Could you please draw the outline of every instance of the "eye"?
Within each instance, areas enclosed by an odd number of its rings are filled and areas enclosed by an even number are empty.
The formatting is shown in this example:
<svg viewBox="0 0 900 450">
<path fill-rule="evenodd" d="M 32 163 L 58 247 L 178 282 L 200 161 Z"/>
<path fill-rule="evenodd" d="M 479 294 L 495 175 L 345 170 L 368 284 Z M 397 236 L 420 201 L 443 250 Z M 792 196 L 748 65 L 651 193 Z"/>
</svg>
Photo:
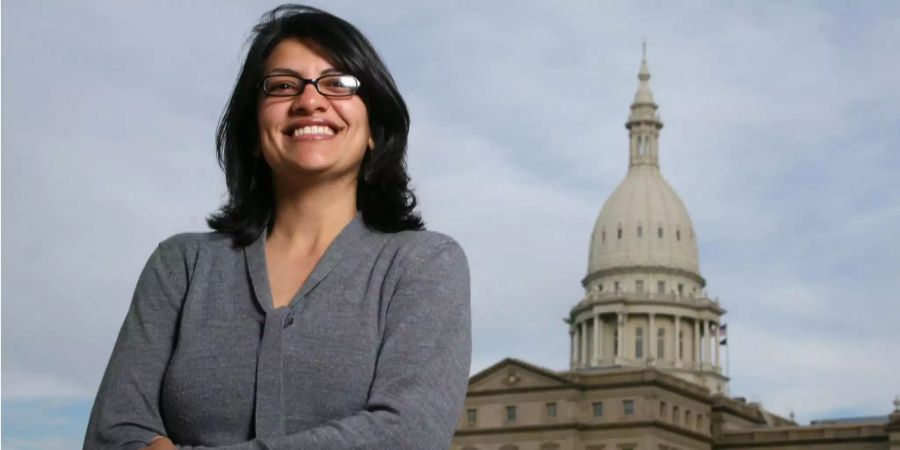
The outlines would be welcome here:
<svg viewBox="0 0 900 450">
<path fill-rule="evenodd" d="M 341 74 L 334 74 L 321 77 L 318 82 L 319 89 L 328 95 L 339 96 L 346 96 L 353 95 L 359 87 L 360 84 L 357 78 L 351 75 Z"/>
<path fill-rule="evenodd" d="M 289 76 L 273 76 L 265 79 L 264 84 L 264 91 L 273 95 L 290 95 L 299 90 L 300 81 Z"/>
</svg>

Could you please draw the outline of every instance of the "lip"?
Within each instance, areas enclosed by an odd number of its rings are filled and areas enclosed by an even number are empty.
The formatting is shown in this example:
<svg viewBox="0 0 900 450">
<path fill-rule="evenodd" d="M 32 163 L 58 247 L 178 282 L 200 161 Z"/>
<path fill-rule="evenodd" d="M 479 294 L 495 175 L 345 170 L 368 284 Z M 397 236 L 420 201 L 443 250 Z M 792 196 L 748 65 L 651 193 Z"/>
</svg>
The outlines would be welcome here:
<svg viewBox="0 0 900 450">
<path fill-rule="evenodd" d="M 334 138 L 335 136 L 344 129 L 333 122 L 324 118 L 301 118 L 290 122 L 282 131 L 289 139 L 296 140 L 322 140 Z M 294 136 L 293 132 L 298 128 L 306 127 L 307 126 L 326 126 L 332 129 L 335 135 L 312 135 Z"/>
</svg>

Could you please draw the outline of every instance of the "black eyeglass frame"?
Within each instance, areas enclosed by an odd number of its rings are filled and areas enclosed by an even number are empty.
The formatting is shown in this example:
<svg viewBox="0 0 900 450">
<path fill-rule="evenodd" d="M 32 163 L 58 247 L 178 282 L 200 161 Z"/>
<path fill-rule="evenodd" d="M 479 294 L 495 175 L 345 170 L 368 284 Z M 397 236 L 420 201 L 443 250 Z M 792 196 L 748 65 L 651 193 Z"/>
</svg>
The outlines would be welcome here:
<svg viewBox="0 0 900 450">
<path fill-rule="evenodd" d="M 325 97 L 334 98 L 346 98 L 355 95 L 359 90 L 361 83 L 358 78 L 352 75 L 343 73 L 329 73 L 318 77 L 314 79 L 308 79 L 292 74 L 273 74 L 263 77 L 259 85 L 262 92 L 268 96 L 275 97 L 295 97 L 301 95 L 307 84 L 313 85 L 317 92 Z M 350 94 L 336 94 L 323 92 L 319 86 L 319 82 L 324 79 L 335 78 L 340 77 L 350 77 L 357 83 Z M 275 94 L 266 90 L 266 81 L 276 77 L 288 77 L 294 79 L 299 80 L 300 84 L 295 94 Z"/>
</svg>

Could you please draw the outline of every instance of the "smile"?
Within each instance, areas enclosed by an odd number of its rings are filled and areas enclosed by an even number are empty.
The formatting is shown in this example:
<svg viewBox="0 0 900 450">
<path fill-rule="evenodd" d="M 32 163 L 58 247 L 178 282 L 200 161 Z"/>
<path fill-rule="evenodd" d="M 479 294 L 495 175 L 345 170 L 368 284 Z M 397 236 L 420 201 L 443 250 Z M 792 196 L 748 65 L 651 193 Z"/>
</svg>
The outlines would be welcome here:
<svg viewBox="0 0 900 450">
<path fill-rule="evenodd" d="M 334 136 L 335 132 L 332 128 L 328 126 L 314 125 L 309 125 L 307 126 L 299 127 L 294 129 L 290 134 L 295 137 L 312 136 Z"/>
</svg>

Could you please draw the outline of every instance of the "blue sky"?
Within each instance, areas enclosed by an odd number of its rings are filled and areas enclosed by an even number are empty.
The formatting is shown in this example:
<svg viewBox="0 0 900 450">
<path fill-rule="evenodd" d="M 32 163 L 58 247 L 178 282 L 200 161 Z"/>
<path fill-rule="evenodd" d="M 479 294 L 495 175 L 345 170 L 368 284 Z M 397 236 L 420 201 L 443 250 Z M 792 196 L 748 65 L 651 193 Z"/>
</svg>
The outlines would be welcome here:
<svg viewBox="0 0 900 450">
<path fill-rule="evenodd" d="M 887 414 L 900 387 L 900 362 L 893 347 L 900 339 L 900 176 L 900 82 L 900 5 L 894 2 L 557 2 L 335 2 L 315 3 L 357 24 L 376 45 L 395 77 L 413 115 L 408 165 L 429 227 L 455 236 L 467 250 L 473 274 L 474 371 L 510 355 L 557 370 L 567 368 L 568 334 L 562 319 L 581 297 L 591 229 L 603 202 L 625 175 L 628 139 L 623 125 L 636 87 L 642 38 L 647 38 L 651 85 L 665 125 L 661 137 L 661 170 L 688 206 L 699 239 L 701 271 L 728 312 L 731 394 L 759 401 L 779 415 L 794 411 L 800 421 L 829 417 Z M 235 78 L 250 28 L 272 2 L 26 2 L 2 2 L 2 367 L 3 447 L 13 449 L 78 448 L 90 406 L 142 264 L 157 243 L 175 232 L 205 229 L 204 217 L 220 204 L 224 190 L 213 147 L 215 126 Z"/>
</svg>

